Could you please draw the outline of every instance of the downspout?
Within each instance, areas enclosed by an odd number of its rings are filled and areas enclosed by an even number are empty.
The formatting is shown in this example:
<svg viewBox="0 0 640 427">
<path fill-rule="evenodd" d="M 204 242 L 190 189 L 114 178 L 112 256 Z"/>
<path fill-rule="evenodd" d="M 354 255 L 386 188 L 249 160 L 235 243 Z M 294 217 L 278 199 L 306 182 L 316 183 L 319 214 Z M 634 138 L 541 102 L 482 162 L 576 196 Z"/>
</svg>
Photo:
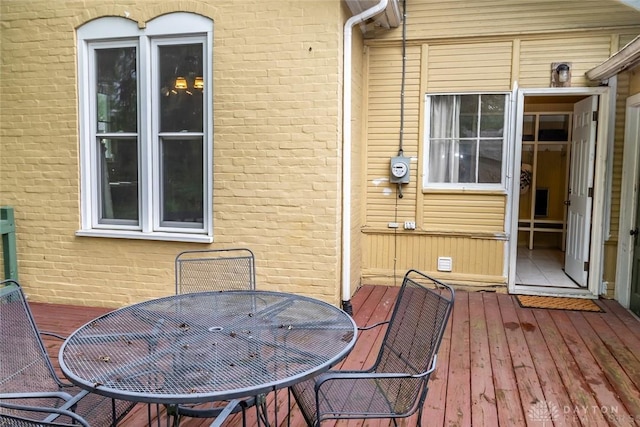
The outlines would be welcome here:
<svg viewBox="0 0 640 427">
<path fill-rule="evenodd" d="M 389 0 L 381 0 L 378 4 L 348 19 L 344 26 L 343 51 L 343 148 L 342 175 L 342 260 L 341 264 L 342 274 L 341 280 L 342 296 L 342 307 L 345 312 L 352 315 L 352 307 L 350 302 L 351 292 L 350 258 L 351 254 L 351 183 L 351 86 L 352 72 L 351 68 L 352 44 L 352 31 L 354 26 L 361 23 L 385 10 Z"/>
</svg>

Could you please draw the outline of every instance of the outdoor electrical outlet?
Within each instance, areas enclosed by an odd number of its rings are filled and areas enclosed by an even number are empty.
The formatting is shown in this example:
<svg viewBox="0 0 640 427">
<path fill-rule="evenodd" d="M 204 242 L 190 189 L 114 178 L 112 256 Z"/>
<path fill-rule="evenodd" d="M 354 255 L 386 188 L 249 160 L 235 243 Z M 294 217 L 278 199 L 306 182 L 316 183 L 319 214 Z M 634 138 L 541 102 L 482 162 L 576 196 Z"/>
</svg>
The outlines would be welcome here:
<svg viewBox="0 0 640 427">
<path fill-rule="evenodd" d="M 404 224 L 404 229 L 407 230 L 415 230 L 416 226 L 416 223 L 413 221 L 405 221 Z"/>
<path fill-rule="evenodd" d="M 388 228 L 398 228 L 399 226 L 399 224 L 395 222 L 389 222 L 388 224 Z"/>
</svg>

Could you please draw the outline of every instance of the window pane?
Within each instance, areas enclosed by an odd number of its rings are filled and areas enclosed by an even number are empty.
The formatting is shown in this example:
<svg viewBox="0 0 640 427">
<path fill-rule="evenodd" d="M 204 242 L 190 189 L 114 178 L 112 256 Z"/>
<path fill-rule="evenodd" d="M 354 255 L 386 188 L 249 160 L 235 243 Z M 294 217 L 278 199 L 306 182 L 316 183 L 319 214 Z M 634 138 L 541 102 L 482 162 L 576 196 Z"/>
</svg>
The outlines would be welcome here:
<svg viewBox="0 0 640 427">
<path fill-rule="evenodd" d="M 502 169 L 502 158 L 503 140 L 481 140 L 479 150 L 479 170 L 478 183 L 501 183 Z"/>
<path fill-rule="evenodd" d="M 448 140 L 432 140 L 430 144 L 428 172 L 428 181 L 434 183 L 446 183 L 451 182 L 451 166 L 453 157 L 452 154 L 452 141 Z"/>
<path fill-rule="evenodd" d="M 163 222 L 171 222 L 194 223 L 186 226 L 201 227 L 203 223 L 204 194 L 203 189 L 203 143 L 201 138 L 196 139 L 162 139 L 162 214 L 161 218 Z"/>
<path fill-rule="evenodd" d="M 505 99 L 505 95 L 491 94 L 493 95 L 481 95 L 480 137 L 502 137 L 504 130 Z"/>
<path fill-rule="evenodd" d="M 127 222 L 137 223 L 138 219 L 138 157 L 137 142 L 136 138 L 116 139 L 99 138 L 98 143 L 100 178 L 100 184 L 101 222 L 113 222 L 111 220 L 128 220 Z"/>
<path fill-rule="evenodd" d="M 464 138 L 475 137 L 477 136 L 478 120 L 478 99 L 479 95 L 460 95 L 460 116 L 459 123 L 460 129 L 459 136 Z"/>
<path fill-rule="evenodd" d="M 476 141 L 459 141 L 458 160 L 458 183 L 476 183 Z"/>
<path fill-rule="evenodd" d="M 205 83 L 203 77 L 203 44 L 164 45 L 159 47 L 160 91 L 160 132 L 203 132 L 203 90 Z"/>
<path fill-rule="evenodd" d="M 569 137 L 569 115 L 540 115 L 539 120 L 539 128 L 538 141 L 567 141 Z"/>
<path fill-rule="evenodd" d="M 535 116 L 531 115 L 526 115 L 523 117 L 522 132 L 522 141 L 533 141 L 535 138 Z"/>
<path fill-rule="evenodd" d="M 101 133 L 110 132 L 137 132 L 137 87 L 136 64 L 136 47 L 124 47 L 122 48 L 99 49 L 95 51 L 96 59 L 96 98 L 97 132 Z"/>
<path fill-rule="evenodd" d="M 440 95 L 431 97 L 431 112 L 430 135 L 433 138 L 453 138 L 457 136 L 459 130 L 460 96 Z"/>
</svg>

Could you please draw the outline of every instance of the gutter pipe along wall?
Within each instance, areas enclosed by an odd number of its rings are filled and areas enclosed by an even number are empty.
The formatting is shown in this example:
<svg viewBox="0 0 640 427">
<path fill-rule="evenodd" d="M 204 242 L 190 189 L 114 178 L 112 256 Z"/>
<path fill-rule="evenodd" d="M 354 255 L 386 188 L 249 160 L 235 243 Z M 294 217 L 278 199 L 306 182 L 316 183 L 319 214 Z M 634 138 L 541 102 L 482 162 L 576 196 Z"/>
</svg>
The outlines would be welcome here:
<svg viewBox="0 0 640 427">
<path fill-rule="evenodd" d="M 343 64 L 343 148 L 342 175 L 342 258 L 341 269 L 342 307 L 348 314 L 352 314 L 352 307 L 350 302 L 351 292 L 351 173 L 351 152 L 352 148 L 351 137 L 351 111 L 352 65 L 352 35 L 353 27 L 380 13 L 386 9 L 389 0 L 381 0 L 378 4 L 348 19 L 344 26 L 343 53 L 344 57 Z"/>
</svg>

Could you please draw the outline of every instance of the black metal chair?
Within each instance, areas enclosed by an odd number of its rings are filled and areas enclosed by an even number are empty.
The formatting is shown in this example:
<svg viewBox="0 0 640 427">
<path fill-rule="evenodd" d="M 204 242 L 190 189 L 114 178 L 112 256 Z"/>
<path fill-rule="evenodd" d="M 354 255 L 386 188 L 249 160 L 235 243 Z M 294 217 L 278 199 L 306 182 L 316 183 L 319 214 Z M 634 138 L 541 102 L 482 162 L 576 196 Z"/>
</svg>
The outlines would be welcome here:
<svg viewBox="0 0 640 427">
<path fill-rule="evenodd" d="M 13 280 L 0 281 L 0 425 L 24 426 L 90 425 L 94 427 L 110 426 L 123 418 L 133 407 L 134 403 L 105 397 L 63 382 L 57 376 L 42 340 L 41 334 L 36 325 L 22 289 L 17 281 Z M 62 339 L 58 334 L 46 334 Z"/>
<path fill-rule="evenodd" d="M 253 252 L 245 248 L 231 248 L 233 249 L 199 250 L 184 251 L 178 254 L 175 260 L 176 294 L 180 294 L 209 291 L 255 290 L 256 286 L 255 259 Z M 242 412 L 243 425 L 246 426 L 246 409 L 256 405 L 265 403 L 264 396 L 259 396 L 225 402 L 220 402 L 195 405 L 179 405 L 171 410 L 175 411 L 175 423 L 179 423 L 180 416 L 184 416 L 196 418 L 216 418 L 215 424 L 221 424 L 229 415 Z"/>
<path fill-rule="evenodd" d="M 415 270 L 409 270 L 404 277 L 390 320 L 360 329 L 364 331 L 387 323 L 387 329 L 375 363 L 367 370 L 332 370 L 295 385 L 290 388 L 309 426 L 320 426 L 322 421 L 330 419 L 354 419 L 385 418 L 394 419 L 407 417 L 418 412 L 417 426 L 421 425 L 422 412 L 428 389 L 428 381 L 436 366 L 437 352 L 454 302 L 454 289 Z"/>
</svg>

